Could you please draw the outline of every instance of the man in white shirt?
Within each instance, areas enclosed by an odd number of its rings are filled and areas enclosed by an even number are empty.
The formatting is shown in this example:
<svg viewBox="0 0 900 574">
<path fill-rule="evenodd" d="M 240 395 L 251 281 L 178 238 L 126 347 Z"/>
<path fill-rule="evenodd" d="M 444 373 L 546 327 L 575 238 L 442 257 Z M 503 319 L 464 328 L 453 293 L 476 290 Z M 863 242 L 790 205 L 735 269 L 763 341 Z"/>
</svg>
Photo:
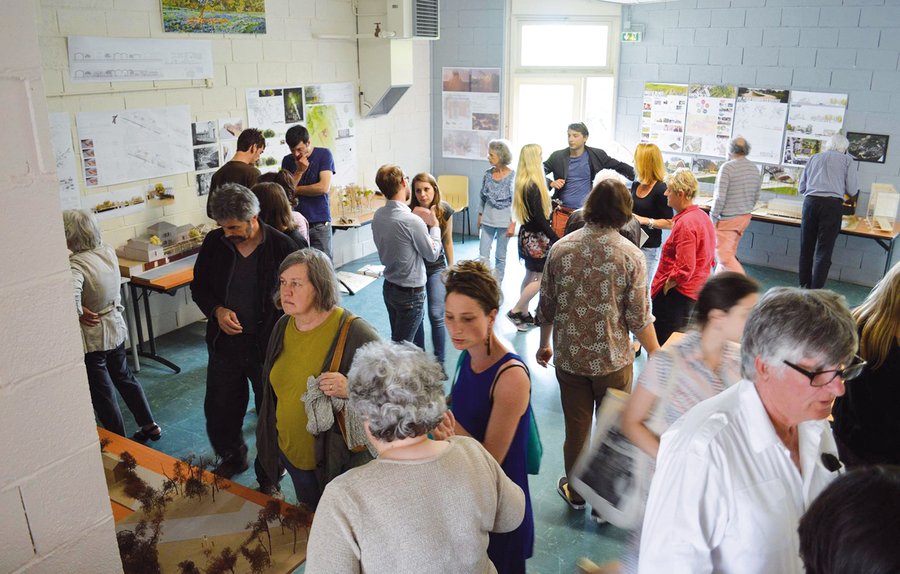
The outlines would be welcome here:
<svg viewBox="0 0 900 574">
<path fill-rule="evenodd" d="M 865 364 L 854 357 L 858 342 L 855 324 L 843 298 L 829 291 L 774 288 L 763 297 L 752 312 L 745 327 L 741 352 L 743 380 L 719 395 L 701 403 L 684 415 L 663 435 L 643 525 L 639 573 L 754 573 L 803 574 L 797 529 L 801 515 L 820 492 L 840 473 L 841 465 L 827 419 L 834 399 L 844 393 L 844 382 L 858 375 Z"/>
<path fill-rule="evenodd" d="M 436 217 L 432 211 L 423 207 L 409 208 L 408 201 L 410 196 L 409 179 L 397 165 L 382 165 L 376 174 L 376 184 L 388 201 L 374 213 L 372 224 L 373 237 L 381 262 L 385 266 L 384 275 L 383 295 L 390 322 L 393 342 L 409 341 L 424 349 L 424 330 L 420 328 L 424 318 L 424 309 L 426 276 L 425 261 L 433 262 L 440 256 L 442 244 L 439 225 Z"/>
</svg>

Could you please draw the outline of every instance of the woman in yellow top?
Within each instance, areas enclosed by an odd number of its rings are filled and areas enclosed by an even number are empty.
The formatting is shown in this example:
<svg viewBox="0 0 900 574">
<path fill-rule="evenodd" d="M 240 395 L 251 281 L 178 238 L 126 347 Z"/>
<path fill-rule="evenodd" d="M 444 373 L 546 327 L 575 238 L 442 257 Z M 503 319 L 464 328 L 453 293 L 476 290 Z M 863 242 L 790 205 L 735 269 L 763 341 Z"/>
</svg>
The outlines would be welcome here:
<svg viewBox="0 0 900 574">
<path fill-rule="evenodd" d="M 338 474 L 372 459 L 361 421 L 346 406 L 348 397 L 347 374 L 357 349 L 366 343 L 380 339 L 370 325 L 339 306 L 339 290 L 331 262 L 326 255 L 316 249 L 304 249 L 286 256 L 279 269 L 280 283 L 276 303 L 286 313 L 275 326 L 269 342 L 263 373 L 263 397 L 257 425 L 258 464 L 274 485 L 279 480 L 279 464 L 283 465 L 293 481 L 298 501 L 314 509 L 326 484 Z"/>
</svg>

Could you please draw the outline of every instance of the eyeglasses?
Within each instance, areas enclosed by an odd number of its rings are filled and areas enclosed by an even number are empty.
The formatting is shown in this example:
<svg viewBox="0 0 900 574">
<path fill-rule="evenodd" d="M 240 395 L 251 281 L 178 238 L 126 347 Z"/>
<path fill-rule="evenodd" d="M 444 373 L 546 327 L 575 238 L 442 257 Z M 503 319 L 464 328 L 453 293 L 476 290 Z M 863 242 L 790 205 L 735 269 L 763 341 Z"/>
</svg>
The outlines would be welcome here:
<svg viewBox="0 0 900 574">
<path fill-rule="evenodd" d="M 844 382 L 851 380 L 859 376 L 867 364 L 862 358 L 856 355 L 850 365 L 841 369 L 818 371 L 810 371 L 790 362 L 786 360 L 783 361 L 786 365 L 809 378 L 811 387 L 823 387 L 829 384 L 839 377 Z M 827 375 L 831 373 L 831 377 L 820 377 L 820 375 Z M 817 377 L 821 378 L 817 383 L 816 379 Z"/>
</svg>

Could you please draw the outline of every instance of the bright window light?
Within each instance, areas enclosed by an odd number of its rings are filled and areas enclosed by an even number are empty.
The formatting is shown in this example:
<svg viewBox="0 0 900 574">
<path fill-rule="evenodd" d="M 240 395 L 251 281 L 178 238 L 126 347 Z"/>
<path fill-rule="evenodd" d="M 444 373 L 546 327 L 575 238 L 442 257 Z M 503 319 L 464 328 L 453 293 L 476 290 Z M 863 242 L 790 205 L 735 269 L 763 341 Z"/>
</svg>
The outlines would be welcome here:
<svg viewBox="0 0 900 574">
<path fill-rule="evenodd" d="M 605 68 L 608 64 L 608 41 L 609 27 L 604 24 L 585 24 L 568 23 L 564 24 L 523 24 L 521 28 L 521 65 L 528 67 L 584 67 Z"/>
</svg>

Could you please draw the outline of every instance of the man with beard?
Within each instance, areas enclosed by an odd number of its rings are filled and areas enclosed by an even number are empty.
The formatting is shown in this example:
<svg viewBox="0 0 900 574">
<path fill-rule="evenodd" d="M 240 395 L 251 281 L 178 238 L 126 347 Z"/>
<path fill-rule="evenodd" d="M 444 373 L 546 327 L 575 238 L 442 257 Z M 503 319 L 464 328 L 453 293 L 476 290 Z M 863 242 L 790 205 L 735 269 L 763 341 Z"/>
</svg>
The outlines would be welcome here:
<svg viewBox="0 0 900 574">
<path fill-rule="evenodd" d="M 242 426 L 249 398 L 247 380 L 252 385 L 258 412 L 261 395 L 261 372 L 267 344 L 273 327 L 281 313 L 274 305 L 273 296 L 279 286 L 277 271 L 283 259 L 297 248 L 294 241 L 258 219 L 259 204 L 255 194 L 240 184 L 224 184 L 209 201 L 211 216 L 220 227 L 206 236 L 196 261 L 191 289 L 192 297 L 208 320 L 206 338 L 209 356 L 206 393 L 204 405 L 208 436 L 215 452 L 221 461 L 214 471 L 227 479 L 247 469 L 247 448 L 242 435 Z M 271 492 L 278 488 L 262 479 L 259 490 Z M 265 475 L 257 472 L 258 479 Z"/>
</svg>

